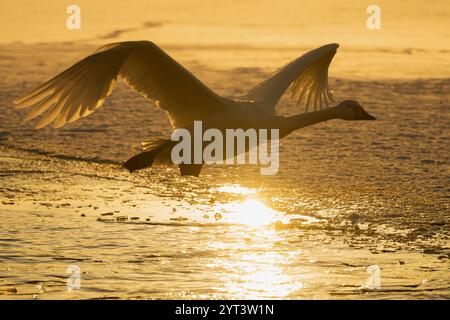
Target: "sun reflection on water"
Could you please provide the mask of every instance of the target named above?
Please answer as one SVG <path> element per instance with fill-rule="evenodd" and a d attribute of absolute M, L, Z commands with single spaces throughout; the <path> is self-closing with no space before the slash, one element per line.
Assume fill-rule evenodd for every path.
<path fill-rule="evenodd" d="M 216 204 L 214 208 L 217 211 L 225 214 L 222 221 L 227 223 L 240 224 L 251 226 L 263 226 L 272 224 L 278 221 L 283 222 L 287 222 L 288 220 L 284 213 L 275 210 L 266 205 L 266 204 L 257 197 L 257 190 L 252 188 L 243 187 L 239 185 L 225 185 L 215 189 L 215 190 L 221 193 L 235 194 L 236 195 L 244 196 L 245 198 L 238 201 L 234 201 Z"/>
<path fill-rule="evenodd" d="M 210 246 L 221 251 L 220 257 L 215 258 L 213 266 L 220 275 L 223 284 L 217 289 L 226 297 L 231 297 L 239 299 L 259 299 L 288 297 L 293 293 L 305 287 L 303 274 L 293 274 L 288 271 L 287 266 L 297 259 L 298 252 L 284 252 L 279 244 L 285 241 L 285 235 L 266 225 L 256 226 L 252 223 L 250 229 L 247 225 L 236 226 L 229 229 L 226 238 L 221 238 L 217 241 L 213 241 Z"/>
<path fill-rule="evenodd" d="M 270 208 L 261 201 L 255 198 L 249 198 L 243 201 L 239 201 L 216 205 L 216 210 L 226 213 L 225 221 L 230 223 L 241 224 L 251 226 L 262 226 L 271 224 L 281 220 L 286 220 L 281 213 Z"/>
<path fill-rule="evenodd" d="M 289 296 L 293 292 L 305 287 L 303 283 L 298 275 L 288 275 L 283 265 L 290 263 L 290 256 L 268 251 L 263 252 L 246 253 L 235 256 L 236 260 L 228 265 L 224 265 L 225 270 L 229 271 L 229 275 L 224 285 L 222 290 L 231 295 L 246 299 L 269 298 L 281 298 Z"/>
<path fill-rule="evenodd" d="M 215 189 L 216 191 L 224 193 L 243 194 L 243 195 L 256 194 L 256 190 L 251 188 L 244 187 L 234 184 L 236 185 L 225 185 Z"/>
<path fill-rule="evenodd" d="M 289 223 L 289 218 L 287 214 L 273 209 L 258 198 L 257 190 L 236 185 L 228 185 L 216 189 L 216 191 L 238 195 L 239 200 L 215 204 L 213 209 L 221 213 L 223 217 L 221 221 L 234 225 L 226 230 L 226 237 L 220 237 L 210 243 L 210 247 L 221 251 L 221 255 L 214 260 L 213 265 L 223 279 L 223 285 L 218 289 L 226 296 L 245 299 L 266 298 L 283 298 L 304 287 L 304 282 L 301 274 L 291 274 L 286 270 L 286 266 L 296 259 L 297 252 L 288 252 L 281 250 L 280 244 L 286 241 L 285 234 L 272 226 L 275 222 Z"/>

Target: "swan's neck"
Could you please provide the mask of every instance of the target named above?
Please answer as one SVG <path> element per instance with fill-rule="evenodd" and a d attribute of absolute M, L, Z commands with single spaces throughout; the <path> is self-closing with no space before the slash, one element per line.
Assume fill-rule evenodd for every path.
<path fill-rule="evenodd" d="M 319 111 L 300 114 L 288 117 L 284 117 L 280 130 L 280 136 L 282 137 L 287 135 L 293 131 L 298 129 L 329 120 L 339 118 L 335 109 L 336 108 L 330 108 L 323 110 Z"/>

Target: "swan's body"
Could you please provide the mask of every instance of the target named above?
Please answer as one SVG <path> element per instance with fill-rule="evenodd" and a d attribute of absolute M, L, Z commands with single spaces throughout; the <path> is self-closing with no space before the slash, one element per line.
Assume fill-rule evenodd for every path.
<path fill-rule="evenodd" d="M 190 128 L 195 120 L 201 120 L 205 128 L 217 128 L 223 131 L 228 128 L 280 129 L 280 138 L 296 129 L 331 119 L 338 118 L 349 120 L 374 120 L 356 101 L 347 100 L 334 107 L 328 109 L 331 94 L 328 88 L 328 67 L 338 48 L 338 44 L 330 44 L 311 51 L 291 62 L 254 88 L 248 95 L 237 100 L 219 96 L 212 91 L 199 80 L 152 42 L 144 41 L 133 41 L 106 45 L 47 82 L 31 93 L 16 102 L 18 108 L 34 107 L 25 115 L 25 120 L 30 120 L 45 113 L 35 127 L 40 128 L 50 124 L 57 128 L 86 116 L 102 106 L 104 100 L 111 92 L 118 77 L 122 78 L 132 87 L 161 108 L 167 111 L 173 128 Z M 170 140 L 161 140 L 146 144 L 146 151 L 130 159 L 124 165 L 131 171 L 151 166 L 154 160 L 171 146 Z M 306 113 L 290 117 L 276 116 L 275 107 L 281 97 L 290 86 L 298 104 L 304 101 Z M 198 176 L 202 165 L 180 165 L 181 173 Z M 315 112 L 307 112 L 311 106 Z"/>

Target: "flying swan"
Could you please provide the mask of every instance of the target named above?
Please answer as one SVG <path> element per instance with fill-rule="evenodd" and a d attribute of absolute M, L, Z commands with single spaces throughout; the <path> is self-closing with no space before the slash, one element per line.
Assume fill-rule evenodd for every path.
<path fill-rule="evenodd" d="M 50 124 L 54 127 L 58 128 L 89 115 L 102 106 L 105 99 L 112 91 L 119 76 L 134 89 L 168 113 L 173 129 L 182 128 L 191 128 L 194 121 L 201 120 L 204 127 L 224 129 L 229 128 L 278 128 L 280 138 L 297 129 L 332 119 L 357 120 L 376 120 L 366 112 L 357 101 L 345 100 L 333 107 L 329 107 L 332 97 L 328 84 L 328 68 L 338 48 L 338 44 L 329 44 L 310 51 L 282 67 L 271 76 L 259 84 L 243 97 L 236 99 L 219 96 L 155 44 L 148 41 L 129 41 L 109 44 L 101 47 L 96 51 L 45 83 L 29 94 L 15 102 L 17 108 L 31 108 L 25 116 L 25 120 L 30 120 L 42 115 L 35 128 L 41 128 Z M 172 148 L 173 142 L 169 139 L 160 139 L 143 145 L 145 151 L 128 160 L 124 165 L 130 172 L 152 166 L 155 160 Z M 297 103 L 305 105 L 305 113 L 287 117 L 277 115 L 275 108 L 280 98 L 290 86 L 291 95 Z M 203 164 L 179 164 L 181 175 L 199 176 Z"/>

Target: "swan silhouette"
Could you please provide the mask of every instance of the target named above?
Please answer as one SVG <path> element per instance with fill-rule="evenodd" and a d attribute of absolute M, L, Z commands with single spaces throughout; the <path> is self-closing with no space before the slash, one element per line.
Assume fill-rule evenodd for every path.
<path fill-rule="evenodd" d="M 259 84 L 245 96 L 239 99 L 233 99 L 217 95 L 192 74 L 151 41 L 129 41 L 110 44 L 101 47 L 96 51 L 45 83 L 29 94 L 15 102 L 17 108 L 32 107 L 25 117 L 26 121 L 43 114 L 35 128 L 41 128 L 51 124 L 54 128 L 58 128 L 89 115 L 102 106 L 105 99 L 111 92 L 118 77 L 122 78 L 133 88 L 168 113 L 173 129 L 182 128 L 191 128 L 194 120 L 201 120 L 204 128 L 217 128 L 223 131 L 227 128 L 278 128 L 280 139 L 296 129 L 332 119 L 357 120 L 376 120 L 367 113 L 357 101 L 345 100 L 333 107 L 328 107 L 333 98 L 328 86 L 328 68 L 338 48 L 338 44 L 329 44 L 310 51 L 282 67 L 271 76 Z M 159 158 L 166 157 L 174 142 L 168 139 L 160 139 L 155 141 L 144 143 L 144 151 L 128 160 L 124 165 L 130 172 L 149 167 Z M 289 88 L 298 105 L 304 103 L 306 112 L 291 116 L 281 116 L 276 114 L 275 107 L 283 94 Z M 199 176 L 203 164 L 179 164 L 181 175 Z"/>

